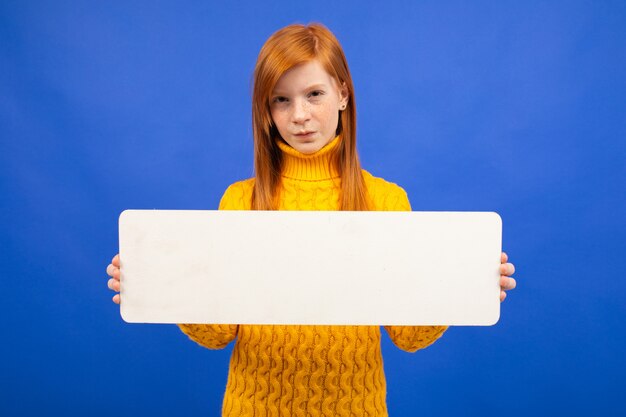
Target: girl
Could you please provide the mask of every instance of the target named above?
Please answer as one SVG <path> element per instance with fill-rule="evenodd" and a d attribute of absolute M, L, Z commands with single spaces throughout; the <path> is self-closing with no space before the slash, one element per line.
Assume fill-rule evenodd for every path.
<path fill-rule="evenodd" d="M 218 207 L 225 210 L 412 210 L 405 191 L 397 185 L 376 177 L 361 169 L 356 150 L 356 116 L 353 83 L 341 45 L 330 31 L 320 24 L 288 26 L 274 33 L 262 47 L 255 67 L 252 106 L 255 177 L 229 185 Z M 295 326 L 179 324 L 180 329 L 192 340 L 210 349 L 221 349 L 235 339 L 222 411 L 224 416 L 375 416 L 386 416 L 386 386 L 381 353 L 379 326 Z M 406 351 L 413 352 L 433 344 L 447 330 L 447 326 L 384 326 L 394 344 Z M 502 253 L 501 302 L 507 294 L 503 291 L 515 288 L 514 268 Z M 119 292 L 119 253 L 108 266 L 109 288 Z M 117 293 L 112 300 L 118 304 L 121 298 Z"/>

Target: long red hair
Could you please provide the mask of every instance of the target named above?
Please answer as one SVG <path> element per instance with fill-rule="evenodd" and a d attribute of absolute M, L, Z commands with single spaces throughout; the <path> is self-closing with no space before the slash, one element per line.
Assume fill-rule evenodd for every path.
<path fill-rule="evenodd" d="M 346 109 L 340 112 L 336 134 L 341 136 L 337 147 L 331 158 L 332 163 L 341 177 L 341 188 L 339 210 L 352 211 L 361 211 L 369 209 L 366 189 L 356 148 L 356 113 L 353 83 L 342 47 L 334 35 L 324 26 L 318 23 L 314 23 L 307 25 L 294 24 L 283 28 L 271 35 L 260 50 L 253 77 L 252 118 L 254 142 L 254 159 L 255 183 L 252 198 L 252 210 L 278 210 L 278 204 L 282 166 L 282 154 L 275 141 L 280 137 L 272 120 L 270 110 L 270 96 L 281 75 L 294 66 L 316 59 L 322 64 L 328 74 L 333 77 L 340 87 L 344 82 L 349 95 Z"/>

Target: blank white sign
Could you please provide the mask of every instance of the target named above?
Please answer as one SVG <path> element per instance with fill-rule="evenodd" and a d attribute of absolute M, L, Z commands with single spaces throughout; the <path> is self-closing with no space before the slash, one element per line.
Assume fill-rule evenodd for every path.
<path fill-rule="evenodd" d="M 500 216 L 492 212 L 389 212 L 281 211 L 126 210 L 119 217 L 121 276 L 121 315 L 126 322 L 161 323 L 383 325 L 492 325 L 498 321 L 500 313 L 499 287 L 502 225 Z"/>

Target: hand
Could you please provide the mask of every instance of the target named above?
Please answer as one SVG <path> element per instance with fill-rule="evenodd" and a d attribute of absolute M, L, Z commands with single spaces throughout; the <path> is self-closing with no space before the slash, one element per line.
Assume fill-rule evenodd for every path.
<path fill-rule="evenodd" d="M 503 302 L 507 295 L 506 290 L 513 290 L 516 286 L 516 280 L 513 278 L 509 278 L 515 273 L 515 266 L 511 263 L 507 263 L 508 257 L 506 253 L 502 252 L 501 257 L 501 262 L 500 271 L 501 275 L 500 282 L 501 290 L 500 297 L 500 301 Z"/>
<path fill-rule="evenodd" d="M 117 254 L 112 258 L 112 263 L 107 266 L 106 271 L 108 275 L 112 277 L 112 278 L 108 280 L 108 288 L 119 293 L 120 289 L 120 263 L 119 254 Z M 112 301 L 117 304 L 120 304 L 120 294 L 117 294 L 112 297 Z"/>

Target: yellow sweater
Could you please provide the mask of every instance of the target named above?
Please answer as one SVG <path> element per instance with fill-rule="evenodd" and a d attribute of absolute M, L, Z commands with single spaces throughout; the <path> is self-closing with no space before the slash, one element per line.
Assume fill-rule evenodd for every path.
<path fill-rule="evenodd" d="M 386 385 L 381 354 L 379 326 L 300 326 L 179 324 L 180 329 L 194 341 L 210 349 L 220 349 L 237 338 L 232 354 L 222 410 L 223 416 L 387 416 L 386 397 Z M 339 176 L 329 165 L 329 154 L 338 144 L 338 137 L 313 155 L 303 155 L 282 141 L 278 143 L 284 155 L 283 186 L 280 203 L 280 210 L 337 210 L 339 203 Z M 411 209 L 406 193 L 401 187 L 362 171 L 375 210 L 398 211 Z M 411 352 L 427 347 L 439 338 L 448 327 L 444 326 L 384 326 L 393 341 L 400 349 Z M 220 201 L 220 210 L 250 210 L 254 178 L 231 184 Z"/>

